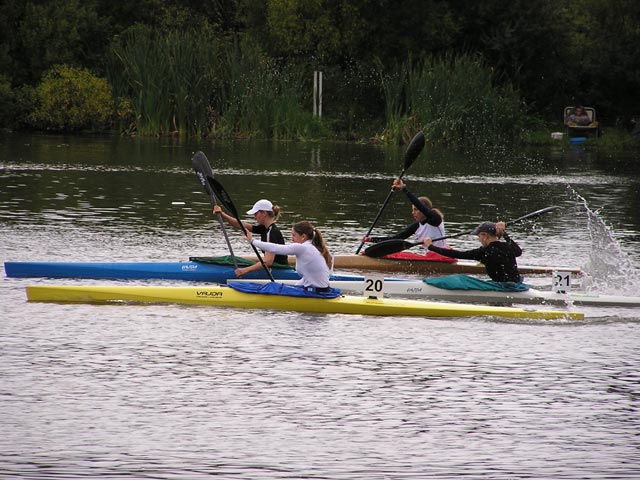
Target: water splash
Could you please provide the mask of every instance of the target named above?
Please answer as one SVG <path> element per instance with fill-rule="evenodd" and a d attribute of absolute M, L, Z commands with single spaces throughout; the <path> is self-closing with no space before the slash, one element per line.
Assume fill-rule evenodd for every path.
<path fill-rule="evenodd" d="M 596 290 L 600 293 L 614 293 L 624 295 L 638 295 L 640 291 L 640 272 L 629 255 L 623 250 L 614 233 L 601 216 L 598 210 L 594 210 L 590 208 L 586 199 L 579 194 L 572 188 L 568 186 L 571 194 L 586 211 L 587 229 L 591 245 L 589 253 L 589 259 L 584 269 L 587 276 L 581 284 L 589 290 Z"/>

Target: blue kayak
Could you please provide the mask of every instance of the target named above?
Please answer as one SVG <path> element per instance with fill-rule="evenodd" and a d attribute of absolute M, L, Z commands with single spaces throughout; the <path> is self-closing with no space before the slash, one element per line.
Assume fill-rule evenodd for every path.
<path fill-rule="evenodd" d="M 220 264 L 190 260 L 181 262 L 4 262 L 5 276 L 11 277 L 34 278 L 38 277 L 61 278 L 109 279 L 161 279 L 223 283 L 230 279 L 236 278 L 233 265 Z M 287 268 L 274 268 L 270 271 L 276 280 L 294 280 L 300 278 L 294 269 Z M 245 275 L 241 278 L 254 280 L 269 278 L 263 269 Z M 331 280 L 355 280 L 363 278 L 350 275 L 332 275 Z"/>

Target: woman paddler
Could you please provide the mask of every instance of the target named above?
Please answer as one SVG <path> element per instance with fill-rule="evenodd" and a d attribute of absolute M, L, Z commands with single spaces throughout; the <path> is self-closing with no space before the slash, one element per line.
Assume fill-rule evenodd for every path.
<path fill-rule="evenodd" d="M 245 213 L 254 216 L 256 223 L 254 224 L 243 222 L 245 230 L 255 234 L 259 234 L 262 241 L 269 242 L 276 244 L 285 244 L 283 235 L 276 223 L 280 216 L 280 207 L 265 199 L 261 199 L 255 203 L 253 207 Z M 276 255 L 270 252 L 266 252 L 263 259 L 264 263 L 270 268 L 274 263 L 288 265 L 288 260 L 287 255 Z M 234 217 L 223 212 L 219 205 L 215 205 L 213 209 L 214 215 L 221 214 L 224 219 L 235 228 L 240 228 L 238 222 Z M 257 262 L 252 265 L 236 269 L 235 274 L 239 277 L 253 271 L 261 270 L 263 268 L 260 262 Z"/>
<path fill-rule="evenodd" d="M 471 250 L 462 251 L 451 249 L 445 249 L 435 246 L 429 237 L 423 240 L 423 246 L 429 250 L 451 258 L 475 260 L 484 264 L 488 275 L 493 281 L 502 283 L 507 282 L 516 283 L 522 283 L 522 279 L 518 269 L 516 258 L 522 255 L 522 249 L 505 231 L 506 223 L 501 221 L 496 223 L 492 222 L 484 222 L 478 225 L 471 234 L 477 235 L 481 246 Z"/>
<path fill-rule="evenodd" d="M 250 242 L 256 247 L 266 252 L 270 252 L 277 255 L 296 255 L 296 272 L 302 277 L 296 284 L 306 290 L 320 292 L 328 292 L 330 288 L 329 280 L 331 265 L 331 256 L 320 232 L 310 221 L 301 221 L 294 224 L 292 228 L 292 242 L 284 245 L 253 239 L 251 232 L 247 230 L 246 240 Z"/>
<path fill-rule="evenodd" d="M 384 241 L 396 239 L 405 240 L 414 235 L 420 243 L 426 238 L 439 238 L 445 236 L 445 226 L 442 213 L 439 209 L 434 208 L 430 199 L 424 196 L 418 197 L 410 191 L 401 179 L 395 179 L 392 185 L 392 189 L 402 191 L 407 197 L 412 205 L 411 214 L 414 220 L 414 222 L 395 235 L 383 237 L 379 236 L 367 236 L 363 237 L 362 241 L 376 243 Z M 440 256 L 439 254 L 425 249 L 427 259 L 435 261 L 445 261 L 449 258 Z M 444 248 L 448 248 L 447 242 L 443 239 L 435 242 L 433 245 Z"/>

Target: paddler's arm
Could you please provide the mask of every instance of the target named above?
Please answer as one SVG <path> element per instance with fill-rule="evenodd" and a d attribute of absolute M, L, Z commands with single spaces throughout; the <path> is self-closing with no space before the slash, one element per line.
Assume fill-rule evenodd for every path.
<path fill-rule="evenodd" d="M 246 267 L 242 267 L 235 269 L 235 273 L 237 277 L 241 276 L 254 271 L 262 270 L 264 268 L 260 262 L 257 262 L 253 264 Z M 266 266 L 270 268 L 273 263 L 275 258 L 275 254 L 270 252 L 264 252 L 263 260 Z M 250 230 L 247 230 L 246 236 L 243 238 L 251 243 L 252 239 L 252 234 Z"/>
<path fill-rule="evenodd" d="M 239 224 L 238 220 L 224 212 L 219 205 L 214 205 L 213 212 L 214 215 L 219 214 L 231 225 L 236 228 L 239 228 Z M 253 226 L 250 223 L 244 222 L 242 223 L 247 231 L 252 231 Z"/>
<path fill-rule="evenodd" d="M 263 270 L 263 266 L 259 261 L 253 264 L 246 267 L 240 267 L 235 270 L 235 274 L 239 277 L 248 273 L 255 271 Z M 263 252 L 263 261 L 267 267 L 271 268 L 275 258 L 275 254 L 270 252 Z"/>
<path fill-rule="evenodd" d="M 426 249 L 433 251 L 441 255 L 451 258 L 464 259 L 480 261 L 484 256 L 485 251 L 483 248 L 479 248 L 466 251 L 462 251 L 446 248 L 438 247 L 432 244 L 432 240 L 430 237 L 426 237 L 423 241 L 423 244 Z"/>
<path fill-rule="evenodd" d="M 423 202 L 408 189 L 401 179 L 395 179 L 392 188 L 395 189 L 399 189 L 403 191 L 410 201 L 425 217 L 427 224 L 438 227 L 443 220 L 440 214 L 433 209 L 428 208 Z"/>
<path fill-rule="evenodd" d="M 499 238 L 503 238 L 510 248 L 515 256 L 518 257 L 522 255 L 522 250 L 520 246 L 507 234 L 505 229 L 506 225 L 504 221 L 496 222 L 496 234 Z"/>

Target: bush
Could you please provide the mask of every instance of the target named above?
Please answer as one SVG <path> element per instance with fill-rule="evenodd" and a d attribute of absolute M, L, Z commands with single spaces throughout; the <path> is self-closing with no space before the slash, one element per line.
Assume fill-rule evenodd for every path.
<path fill-rule="evenodd" d="M 111 88 L 108 82 L 104 79 L 96 77 L 87 70 L 58 64 L 45 73 L 40 84 L 35 88 L 35 108 L 27 118 L 32 127 L 45 130 L 66 132 L 91 129 L 96 130 L 108 129 L 114 114 L 114 105 Z"/>

